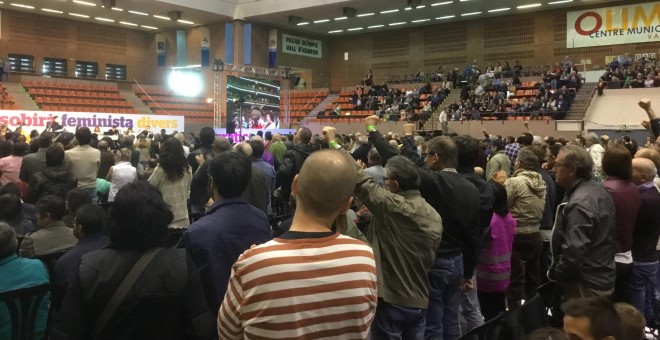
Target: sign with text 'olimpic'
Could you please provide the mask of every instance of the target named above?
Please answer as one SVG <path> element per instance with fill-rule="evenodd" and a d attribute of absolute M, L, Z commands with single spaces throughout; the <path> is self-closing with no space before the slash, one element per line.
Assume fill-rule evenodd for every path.
<path fill-rule="evenodd" d="M 640 43 L 660 41 L 660 1 L 648 3 L 600 8 L 567 13 L 567 48 L 614 45 L 619 44 Z"/>
<path fill-rule="evenodd" d="M 322 58 L 322 45 L 321 41 L 294 36 L 286 34 L 282 34 L 282 51 L 285 53 L 298 55 L 317 58 Z"/>
<path fill-rule="evenodd" d="M 0 125 L 7 124 L 10 128 L 14 129 L 22 122 L 24 125 L 23 130 L 28 132 L 33 129 L 41 131 L 46 128 L 46 124 L 53 121 L 57 116 L 57 122 L 62 125 L 64 129 L 70 132 L 74 132 L 77 127 L 86 126 L 93 130 L 95 127 L 99 127 L 103 133 L 115 125 L 121 132 L 131 127 L 136 133 L 150 127 L 151 131 L 158 132 L 164 128 L 168 134 L 174 131 L 180 132 L 184 130 L 184 116 L 155 115 L 133 114 L 101 113 L 45 111 L 1 110 L 0 111 Z"/>

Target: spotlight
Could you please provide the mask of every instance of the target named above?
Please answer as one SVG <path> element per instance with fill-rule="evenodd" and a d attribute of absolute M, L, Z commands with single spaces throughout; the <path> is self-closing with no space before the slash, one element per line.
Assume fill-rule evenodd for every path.
<path fill-rule="evenodd" d="M 198 96 L 202 92 L 203 88 L 202 81 L 200 75 L 198 71 L 187 70 L 183 69 L 176 69 L 172 70 L 168 78 L 168 84 L 170 88 L 176 93 L 183 96 L 194 97 Z"/>

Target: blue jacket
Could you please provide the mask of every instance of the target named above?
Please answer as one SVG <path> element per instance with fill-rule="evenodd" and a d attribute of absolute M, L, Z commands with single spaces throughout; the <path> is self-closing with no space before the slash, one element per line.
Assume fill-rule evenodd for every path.
<path fill-rule="evenodd" d="M 253 245 L 268 242 L 271 238 L 271 231 L 268 219 L 264 212 L 241 200 L 235 198 L 221 200 L 215 203 L 202 218 L 188 227 L 181 237 L 180 246 L 186 248 L 198 269 L 209 307 L 216 314 L 225 294 L 233 265 L 241 254 Z"/>

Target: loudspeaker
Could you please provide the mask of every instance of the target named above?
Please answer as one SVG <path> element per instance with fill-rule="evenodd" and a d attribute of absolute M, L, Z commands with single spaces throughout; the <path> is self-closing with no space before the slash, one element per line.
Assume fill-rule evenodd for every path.
<path fill-rule="evenodd" d="M 174 21 L 181 19 L 182 15 L 183 14 L 179 11 L 171 11 L 167 13 L 167 14 L 170 19 Z"/>
<path fill-rule="evenodd" d="M 302 22 L 302 18 L 301 17 L 293 16 L 289 16 L 288 19 L 289 24 L 292 25 L 296 25 L 301 22 Z"/>
<path fill-rule="evenodd" d="M 355 17 L 357 11 L 356 10 L 356 9 L 348 7 L 344 7 L 343 10 L 343 15 L 349 18 L 354 17 Z"/>
<path fill-rule="evenodd" d="M 116 7 L 116 0 L 101 0 L 101 5 L 106 8 L 109 9 Z"/>

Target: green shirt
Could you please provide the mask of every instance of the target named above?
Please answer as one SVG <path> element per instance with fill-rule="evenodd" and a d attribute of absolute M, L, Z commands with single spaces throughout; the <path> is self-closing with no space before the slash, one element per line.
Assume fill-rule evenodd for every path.
<path fill-rule="evenodd" d="M 286 146 L 280 141 L 276 141 L 278 142 L 275 142 L 270 146 L 269 151 L 277 162 L 280 163 L 282 162 L 284 154 L 287 150 Z"/>

